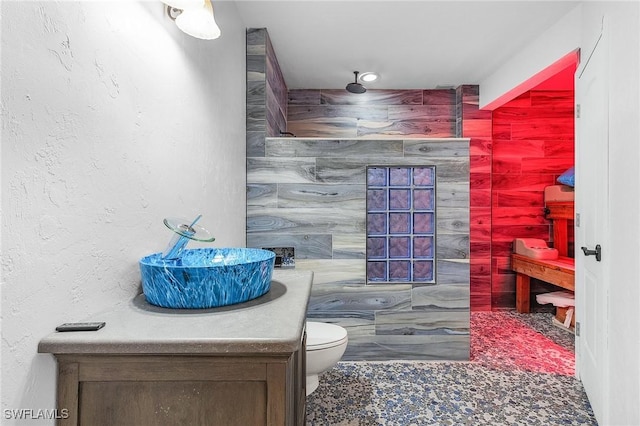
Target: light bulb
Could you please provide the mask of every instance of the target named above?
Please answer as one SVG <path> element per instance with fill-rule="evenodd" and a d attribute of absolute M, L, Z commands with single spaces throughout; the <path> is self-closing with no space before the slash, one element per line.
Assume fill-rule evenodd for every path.
<path fill-rule="evenodd" d="M 213 8 L 210 0 L 204 0 L 202 7 L 192 8 L 185 9 L 175 20 L 177 26 L 185 33 L 197 38 L 209 40 L 218 38 L 221 34 L 221 32 L 215 20 L 213 12 Z"/>

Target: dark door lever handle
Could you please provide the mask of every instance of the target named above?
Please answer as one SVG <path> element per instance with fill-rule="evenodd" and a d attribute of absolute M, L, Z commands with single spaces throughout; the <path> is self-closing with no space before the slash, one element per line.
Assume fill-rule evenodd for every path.
<path fill-rule="evenodd" d="M 586 247 L 581 247 L 582 250 L 585 256 L 595 255 L 596 259 L 597 262 L 601 261 L 601 247 L 598 243 L 598 245 L 596 245 L 595 250 L 590 250 Z"/>

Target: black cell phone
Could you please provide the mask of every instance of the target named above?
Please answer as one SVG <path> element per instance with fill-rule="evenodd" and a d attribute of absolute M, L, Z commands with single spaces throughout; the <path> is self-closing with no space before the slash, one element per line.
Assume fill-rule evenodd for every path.
<path fill-rule="evenodd" d="M 65 323 L 60 325 L 56 327 L 56 331 L 62 332 L 73 331 L 95 331 L 100 329 L 105 326 L 105 322 L 84 322 L 82 323 Z"/>

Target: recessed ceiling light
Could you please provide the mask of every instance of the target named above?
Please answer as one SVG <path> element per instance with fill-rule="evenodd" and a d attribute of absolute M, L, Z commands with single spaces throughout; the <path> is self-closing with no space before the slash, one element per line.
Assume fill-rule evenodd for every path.
<path fill-rule="evenodd" d="M 379 77 L 377 73 L 373 72 L 364 72 L 366 73 L 362 73 L 359 78 L 363 81 L 366 82 L 371 82 L 376 81 Z"/>

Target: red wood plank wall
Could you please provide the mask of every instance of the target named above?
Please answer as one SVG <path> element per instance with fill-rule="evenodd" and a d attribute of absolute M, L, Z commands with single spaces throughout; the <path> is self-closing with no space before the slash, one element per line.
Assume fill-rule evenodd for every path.
<path fill-rule="evenodd" d="M 491 309 L 513 308 L 515 304 L 515 276 L 510 269 L 511 244 L 514 238 L 520 237 L 539 238 L 550 241 L 550 223 L 543 216 L 543 195 L 544 187 L 555 184 L 557 177 L 574 164 L 574 91 L 543 91 L 531 90 L 493 111 L 491 176 L 491 253 L 492 257 L 491 274 Z"/>
<path fill-rule="evenodd" d="M 462 136 L 470 138 L 470 299 L 470 304 L 473 311 L 491 310 L 492 299 L 491 286 L 491 193 L 492 123 L 492 116 L 491 111 L 482 111 L 478 109 L 479 99 L 479 86 L 473 85 L 464 85 L 457 88 L 458 105 L 461 105 L 461 132 Z"/>

